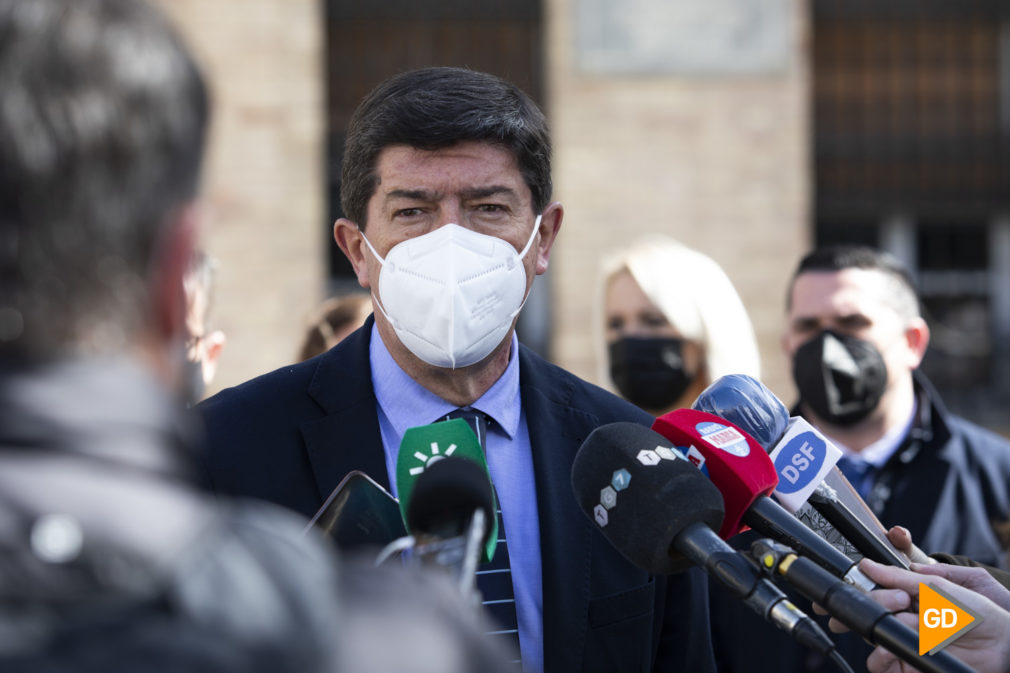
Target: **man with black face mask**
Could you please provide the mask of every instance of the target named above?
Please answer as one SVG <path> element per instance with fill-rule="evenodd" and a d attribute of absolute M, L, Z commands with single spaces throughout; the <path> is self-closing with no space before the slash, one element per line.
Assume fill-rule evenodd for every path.
<path fill-rule="evenodd" d="M 791 413 L 803 416 L 845 452 L 840 467 L 886 527 L 903 525 L 926 553 L 963 554 L 979 562 L 1006 567 L 1006 553 L 994 528 L 1007 520 L 1010 509 L 1010 442 L 948 412 L 934 389 L 918 369 L 929 343 L 930 330 L 919 312 L 918 299 L 909 273 L 895 257 L 869 247 L 838 246 L 814 250 L 800 261 L 787 293 L 787 321 L 782 343 L 791 363 L 800 400 Z M 783 671 L 791 673 L 837 670 L 832 662 L 801 648 L 779 643 L 772 631 L 749 614 L 713 600 L 713 633 L 718 648 L 723 637 L 734 645 L 719 661 L 721 671 Z M 872 648 L 856 635 L 849 633 L 834 636 L 840 652 L 855 670 L 863 670 Z"/>
<path fill-rule="evenodd" d="M 1005 566 L 1005 553 L 992 524 L 1006 521 L 1010 510 L 1010 442 L 947 412 L 935 391 L 918 369 L 928 346 L 930 332 L 918 309 L 918 301 L 909 273 L 894 256 L 866 247 L 838 246 L 814 251 L 801 260 L 787 296 L 787 324 L 782 345 L 792 361 L 793 376 L 799 395 L 797 411 L 833 440 L 846 454 L 839 465 L 885 525 L 904 525 L 925 551 L 964 554 L 984 563 Z"/>

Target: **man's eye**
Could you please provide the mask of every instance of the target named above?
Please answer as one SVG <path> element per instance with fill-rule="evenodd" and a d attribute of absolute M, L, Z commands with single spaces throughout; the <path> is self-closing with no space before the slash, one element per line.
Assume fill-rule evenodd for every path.
<path fill-rule="evenodd" d="M 420 215 L 423 211 L 419 208 L 404 208 L 406 209 L 401 209 L 394 212 L 394 217 L 414 217 Z"/>
<path fill-rule="evenodd" d="M 478 211 L 484 214 L 495 214 L 505 212 L 504 206 L 497 204 L 482 204 L 477 207 Z"/>
<path fill-rule="evenodd" d="M 844 329 L 849 330 L 856 330 L 868 327 L 871 323 L 869 319 L 862 315 L 856 315 L 854 316 L 847 316 L 839 320 L 839 326 Z"/>

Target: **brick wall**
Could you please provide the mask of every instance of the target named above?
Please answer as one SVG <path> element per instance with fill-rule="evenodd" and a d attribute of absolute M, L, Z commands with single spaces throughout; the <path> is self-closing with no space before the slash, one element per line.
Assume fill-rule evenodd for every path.
<path fill-rule="evenodd" d="M 214 103 L 214 117 L 204 184 L 209 220 L 204 239 L 207 250 L 220 261 L 212 323 L 226 332 L 228 339 L 212 391 L 241 381 L 294 360 L 304 320 L 323 295 L 325 284 L 323 224 L 324 213 L 324 101 L 322 4 L 316 0 L 161 0 L 195 50 L 211 81 Z"/>
<path fill-rule="evenodd" d="M 746 76 L 598 75 L 581 72 L 574 55 L 573 0 L 551 0 L 548 4 L 548 106 L 556 152 L 555 173 L 556 197 L 566 205 L 566 213 L 551 269 L 555 309 L 554 354 L 558 363 L 585 378 L 597 380 L 591 328 L 598 262 L 605 252 L 640 233 L 661 231 L 711 256 L 724 267 L 748 308 L 759 339 L 765 381 L 788 402 L 793 396 L 787 364 L 779 346 L 785 285 L 792 268 L 809 244 L 809 144 L 805 36 L 806 20 L 800 0 L 790 3 L 797 16 L 788 66 L 778 73 Z"/>

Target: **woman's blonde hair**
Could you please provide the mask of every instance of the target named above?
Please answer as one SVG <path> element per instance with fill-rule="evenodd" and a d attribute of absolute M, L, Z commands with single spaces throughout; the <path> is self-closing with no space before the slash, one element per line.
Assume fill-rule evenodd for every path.
<path fill-rule="evenodd" d="M 662 234 L 652 234 L 637 239 L 626 247 L 607 256 L 601 264 L 601 279 L 595 329 L 597 335 L 598 361 L 601 365 L 601 379 L 611 384 L 606 346 L 605 304 L 607 291 L 614 276 L 623 271 L 628 271 L 650 300 L 685 338 L 699 343 L 703 348 L 709 383 L 726 374 L 744 374 L 760 378 L 760 358 L 753 327 L 745 308 L 731 281 L 719 265 L 709 257 Z"/>

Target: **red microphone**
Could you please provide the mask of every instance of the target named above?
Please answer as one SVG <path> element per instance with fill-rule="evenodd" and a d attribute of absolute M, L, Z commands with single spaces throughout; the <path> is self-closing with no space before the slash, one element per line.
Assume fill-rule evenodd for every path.
<path fill-rule="evenodd" d="M 689 459 L 706 472 L 723 496 L 726 514 L 718 534 L 725 540 L 747 528 L 741 520 L 757 499 L 771 495 L 778 483 L 778 475 L 773 464 L 760 444 L 733 424 L 715 415 L 690 409 L 677 409 L 657 418 L 651 428 L 680 447 L 686 447 Z"/>
<path fill-rule="evenodd" d="M 743 526 L 748 526 L 799 551 L 839 577 L 865 590 L 874 588 L 874 583 L 857 569 L 856 563 L 814 532 L 768 496 L 777 486 L 778 476 L 773 463 L 760 444 L 733 423 L 714 415 L 691 409 L 678 409 L 658 417 L 651 428 L 680 447 L 686 447 L 685 452 L 695 465 L 703 470 L 722 494 L 725 505 L 725 519 L 719 535 L 725 539 L 741 531 Z"/>

